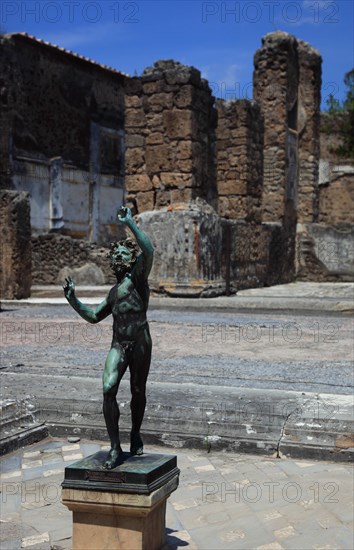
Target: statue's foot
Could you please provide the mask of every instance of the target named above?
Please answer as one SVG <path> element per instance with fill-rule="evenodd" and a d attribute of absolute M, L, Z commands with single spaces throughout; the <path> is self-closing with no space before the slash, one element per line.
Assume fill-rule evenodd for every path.
<path fill-rule="evenodd" d="M 104 464 L 104 468 L 108 469 L 112 469 L 122 463 L 123 453 L 122 449 L 120 447 L 117 449 L 112 447 L 107 456 L 107 458 Z"/>
<path fill-rule="evenodd" d="M 141 438 L 140 433 L 135 433 L 131 432 L 131 440 L 130 451 L 132 455 L 142 455 L 143 453 L 143 442 Z"/>

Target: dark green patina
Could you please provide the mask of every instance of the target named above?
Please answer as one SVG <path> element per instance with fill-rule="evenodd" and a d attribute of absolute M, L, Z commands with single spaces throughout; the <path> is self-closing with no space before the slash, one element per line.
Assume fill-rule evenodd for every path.
<path fill-rule="evenodd" d="M 129 208 L 121 207 L 117 218 L 130 229 L 135 237 L 136 243 L 130 239 L 112 243 L 109 255 L 112 268 L 117 278 L 117 283 L 110 291 L 107 298 L 95 309 L 85 306 L 75 295 L 75 284 L 69 276 L 64 287 L 65 296 L 70 304 L 82 318 L 91 323 L 98 323 L 112 313 L 113 319 L 113 337 L 111 347 L 106 360 L 103 375 L 103 412 L 111 444 L 111 448 L 104 463 L 105 468 L 112 469 L 123 462 L 124 454 L 121 448 L 119 434 L 119 410 L 116 397 L 120 382 L 128 366 L 130 370 L 131 394 L 132 392 L 131 408 L 132 425 L 130 443 L 130 455 L 141 455 L 143 451 L 143 444 L 140 433 L 146 402 L 146 382 L 150 365 L 152 344 L 146 314 L 149 298 L 148 276 L 153 263 L 153 247 L 149 238 L 135 223 Z M 142 251 L 139 255 L 137 243 Z"/>
<path fill-rule="evenodd" d="M 62 488 L 97 490 L 111 491 L 116 493 L 149 494 L 165 484 L 180 473 L 177 467 L 176 456 L 171 455 L 149 454 L 142 456 L 132 455 L 128 453 L 122 453 L 122 463 L 113 470 L 108 470 L 104 467 L 104 463 L 106 455 L 105 451 L 99 451 L 93 455 L 78 461 L 65 468 L 65 477 Z"/>

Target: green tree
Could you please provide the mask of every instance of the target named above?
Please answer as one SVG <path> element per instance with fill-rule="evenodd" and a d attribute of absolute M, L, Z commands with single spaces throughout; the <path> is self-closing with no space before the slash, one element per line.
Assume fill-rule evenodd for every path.
<path fill-rule="evenodd" d="M 346 94 L 346 98 L 343 103 L 343 110 L 345 114 L 344 122 L 342 128 L 343 143 L 338 149 L 339 156 L 346 157 L 354 159 L 354 69 L 351 70 L 344 75 L 344 82 L 347 89 Z"/>
<path fill-rule="evenodd" d="M 342 139 L 342 143 L 334 152 L 340 157 L 354 159 L 354 69 L 344 74 L 344 82 L 346 89 L 346 98 L 341 104 L 331 93 L 326 102 L 328 115 L 332 118 L 333 126 L 339 128 L 338 132 Z M 328 126 L 331 127 L 332 123 Z"/>
<path fill-rule="evenodd" d="M 346 111 L 350 111 L 354 110 L 354 67 L 353 69 L 345 74 L 344 79 L 344 83 L 347 89 L 346 98 L 343 104 L 343 106 Z"/>
<path fill-rule="evenodd" d="M 343 111 L 342 110 L 340 103 L 337 99 L 335 99 L 333 94 L 331 93 L 326 101 L 327 111 L 328 113 L 333 114 Z"/>

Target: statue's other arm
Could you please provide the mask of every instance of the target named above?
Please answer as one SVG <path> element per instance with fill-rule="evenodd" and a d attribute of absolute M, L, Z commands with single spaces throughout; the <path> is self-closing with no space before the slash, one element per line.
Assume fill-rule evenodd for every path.
<path fill-rule="evenodd" d="M 153 261 L 154 249 L 152 243 L 150 239 L 145 232 L 140 229 L 135 223 L 129 208 L 122 207 L 118 215 L 119 220 L 127 225 L 134 235 L 138 244 L 142 251 L 142 255 L 138 258 L 136 267 L 139 271 L 143 271 L 145 278 L 148 278 L 149 273 L 150 273 Z"/>
<path fill-rule="evenodd" d="M 92 309 L 81 302 L 75 295 L 75 288 L 74 283 L 69 276 L 66 280 L 66 285 L 63 287 L 65 296 L 69 303 L 82 318 L 88 322 L 93 324 L 99 322 L 108 316 L 111 312 L 111 307 L 106 299 L 98 305 L 96 309 Z"/>

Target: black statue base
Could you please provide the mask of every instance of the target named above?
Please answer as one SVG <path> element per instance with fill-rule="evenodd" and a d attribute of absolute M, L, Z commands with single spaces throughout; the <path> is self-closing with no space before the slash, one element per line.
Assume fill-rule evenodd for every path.
<path fill-rule="evenodd" d="M 177 467 L 177 457 L 173 455 L 145 454 L 138 456 L 133 456 L 128 452 L 123 453 L 121 464 L 110 471 L 103 467 L 107 457 L 107 451 L 100 451 L 96 453 L 76 462 L 65 468 L 65 477 L 62 485 L 63 489 L 80 489 L 105 491 L 119 493 L 127 493 L 144 495 L 148 495 L 163 486 L 171 479 L 179 474 L 179 470 Z"/>

